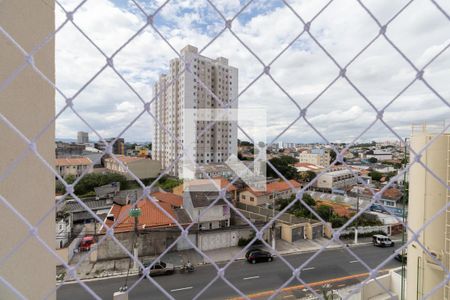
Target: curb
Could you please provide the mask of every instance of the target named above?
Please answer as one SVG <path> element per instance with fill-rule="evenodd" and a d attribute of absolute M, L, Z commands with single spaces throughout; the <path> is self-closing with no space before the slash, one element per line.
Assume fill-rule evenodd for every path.
<path fill-rule="evenodd" d="M 303 254 L 315 252 L 321 249 L 321 247 L 316 247 L 318 248 L 314 248 L 303 250 L 288 250 L 279 252 L 274 256 L 288 256 L 298 254 Z M 121 272 L 119 273 L 108 276 L 103 276 L 94 278 L 80 279 L 81 281 L 86 282 L 103 280 L 117 278 L 126 277 L 128 272 Z M 367 246 L 372 244 L 372 242 L 361 242 L 363 243 L 351 244 L 344 244 L 347 246 L 341 245 L 331 245 L 324 249 L 326 250 L 331 250 L 342 249 L 345 247 L 354 248 L 363 246 Z M 70 279 L 63 282 L 57 281 L 58 284 L 71 284 L 78 283 L 75 279 Z M 210 265 L 210 262 L 204 262 L 197 264 L 198 267 L 203 266 Z M 133 276 L 139 273 L 136 271 L 130 271 L 127 276 Z M 215 261 L 216 264 L 225 263 L 230 261 L 228 260 L 221 260 L 219 261 Z M 245 257 L 239 257 L 233 261 L 240 261 L 245 260 Z M 395 240 L 391 240 L 396 243 L 403 241 L 400 239 Z M 180 265 L 174 265 L 175 268 L 178 269 L 182 266 Z"/>

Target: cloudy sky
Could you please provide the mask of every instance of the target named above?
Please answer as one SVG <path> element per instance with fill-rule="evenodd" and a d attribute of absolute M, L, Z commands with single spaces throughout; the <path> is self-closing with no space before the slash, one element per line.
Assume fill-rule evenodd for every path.
<path fill-rule="evenodd" d="M 299 36 L 304 27 L 301 21 L 281 0 L 255 0 L 232 22 L 232 31 L 267 65 L 294 40 L 294 42 L 271 66 L 271 74 L 282 89 L 265 75 L 251 85 L 239 99 L 239 108 L 266 108 L 268 116 L 267 136 L 274 139 L 299 116 L 298 106 L 307 108 L 307 118 L 329 141 L 350 142 L 375 120 L 376 116 L 372 107 L 344 78 L 339 78 L 324 92 L 325 88 L 339 75 L 339 68 L 307 33 Z M 396 50 L 381 36 L 357 58 L 353 59 L 380 32 L 377 24 L 356 0 L 335 0 L 316 16 L 328 2 L 320 0 L 288 0 L 291 6 L 306 22 L 312 19 L 310 33 L 341 67 L 352 61 L 346 73 L 351 82 L 380 110 L 386 105 L 415 78 L 416 72 Z M 84 119 L 104 137 L 116 136 L 138 116 L 144 107 L 139 99 L 110 68 L 106 68 L 75 100 L 74 107 Z M 415 0 L 387 26 L 387 35 L 412 63 L 420 69 L 450 42 L 450 21 L 428 0 Z M 88 0 L 74 16 L 74 21 L 109 57 L 146 23 L 145 17 L 130 0 Z M 170 0 L 154 17 L 154 25 L 177 51 L 189 44 L 202 48 L 215 38 L 224 27 L 224 21 L 208 2 L 203 0 Z M 148 27 L 114 57 L 114 67 L 146 101 L 152 100 L 152 86 L 159 74 L 167 70 L 169 60 L 177 55 L 151 27 Z M 75 94 L 105 63 L 105 58 L 70 22 L 57 34 L 56 43 L 57 67 L 57 85 L 69 96 Z M 412 123 L 435 122 L 450 118 L 450 108 L 420 81 L 416 81 L 384 111 L 384 119 L 402 136 L 409 136 Z M 244 90 L 263 70 L 261 63 L 228 31 L 224 31 L 202 53 L 210 57 L 225 56 L 239 71 L 239 91 Z M 442 97 L 450 101 L 450 50 L 443 53 L 425 69 L 425 79 Z M 363 0 L 364 4 L 383 25 L 387 22 L 408 2 L 401 0 Z M 85 130 L 95 139 L 93 132 L 71 112 L 67 110 L 57 121 L 57 138 L 76 138 L 76 131 Z M 298 120 L 278 140 L 289 142 L 323 142 L 320 136 L 307 125 L 304 120 Z M 151 141 L 153 123 L 149 114 L 143 114 L 123 135 L 127 141 Z M 227 19 L 232 17 L 248 2 L 243 0 L 210 0 Z M 378 121 L 359 141 L 384 140 L 396 138 Z M 163 1 L 138 0 L 148 14 L 153 14 Z M 80 0 L 63 0 L 62 5 L 69 11 L 76 7 Z M 436 1 L 450 14 L 450 4 L 447 0 Z M 62 9 L 58 9 L 57 26 L 66 19 Z M 57 110 L 62 109 L 64 102 L 58 97 Z"/>

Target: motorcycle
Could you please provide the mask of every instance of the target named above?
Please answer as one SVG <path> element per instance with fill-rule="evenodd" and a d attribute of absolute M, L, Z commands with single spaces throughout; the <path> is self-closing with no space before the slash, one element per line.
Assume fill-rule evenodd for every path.
<path fill-rule="evenodd" d="M 180 269 L 180 272 L 183 273 L 187 272 L 189 273 L 194 272 L 195 269 L 193 265 L 191 264 L 183 264 Z"/>

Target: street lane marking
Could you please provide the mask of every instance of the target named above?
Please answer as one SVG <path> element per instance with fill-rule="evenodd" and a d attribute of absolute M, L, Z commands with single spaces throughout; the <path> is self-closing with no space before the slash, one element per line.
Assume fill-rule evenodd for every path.
<path fill-rule="evenodd" d="M 249 277 L 243 278 L 243 280 L 247 280 L 256 279 L 260 278 L 260 276 L 251 276 L 253 277 Z"/>
<path fill-rule="evenodd" d="M 310 267 L 306 268 L 303 268 L 302 271 L 306 271 L 315 269 L 315 267 Z"/>
<path fill-rule="evenodd" d="M 356 263 L 361 262 L 357 260 L 353 260 L 353 261 L 348 262 L 351 263 Z"/>
<path fill-rule="evenodd" d="M 189 287 L 180 288 L 176 289 L 172 289 L 171 292 L 181 291 L 184 290 L 188 290 L 194 288 L 191 286 Z"/>
<path fill-rule="evenodd" d="M 324 284 L 328 284 L 340 282 L 369 276 L 369 273 L 358 273 L 360 274 L 355 274 L 347 276 L 336 278 L 325 280 L 310 283 L 307 285 L 311 288 L 324 285 Z M 265 291 L 246 295 L 248 299 L 253 299 L 265 297 L 270 297 L 276 290 L 269 290 Z M 305 285 L 296 285 L 294 286 L 286 287 L 281 290 L 281 292 L 287 292 L 305 288 Z M 378 272 L 378 274 L 387 273 L 390 269 L 383 269 Z M 245 298 L 239 297 L 233 298 L 226 298 L 232 300 L 242 300 Z"/>

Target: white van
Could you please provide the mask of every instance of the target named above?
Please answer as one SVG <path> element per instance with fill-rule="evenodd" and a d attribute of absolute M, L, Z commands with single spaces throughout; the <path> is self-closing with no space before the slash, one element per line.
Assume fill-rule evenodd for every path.
<path fill-rule="evenodd" d="M 394 246 L 394 242 L 388 237 L 384 235 L 373 235 L 373 240 L 372 238 L 373 244 L 374 246 L 385 247 L 392 247 Z"/>

